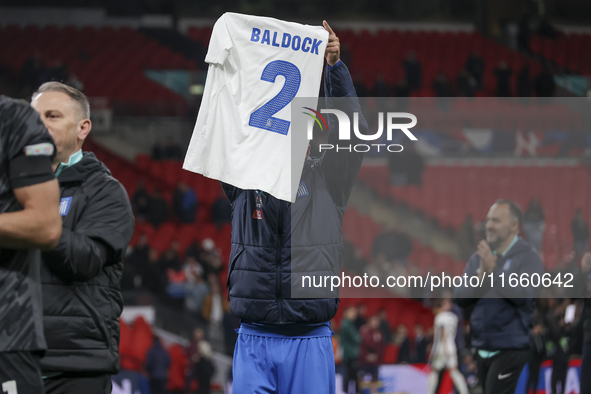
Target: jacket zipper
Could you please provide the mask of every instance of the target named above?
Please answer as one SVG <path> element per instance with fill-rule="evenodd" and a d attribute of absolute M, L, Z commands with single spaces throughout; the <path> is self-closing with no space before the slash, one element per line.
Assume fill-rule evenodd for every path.
<path fill-rule="evenodd" d="M 276 261 L 276 295 L 278 299 L 278 303 L 279 323 L 282 324 L 282 302 L 281 279 L 281 259 L 282 237 L 282 231 L 283 213 L 282 204 L 278 199 L 278 234 L 277 238 Z"/>

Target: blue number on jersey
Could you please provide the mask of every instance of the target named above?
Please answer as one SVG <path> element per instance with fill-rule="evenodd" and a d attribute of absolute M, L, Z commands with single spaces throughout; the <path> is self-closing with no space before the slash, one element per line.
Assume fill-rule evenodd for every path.
<path fill-rule="evenodd" d="M 249 124 L 250 126 L 267 130 L 278 133 L 283 135 L 287 135 L 291 123 L 285 120 L 276 118 L 272 116 L 288 105 L 295 96 L 300 87 L 301 79 L 301 74 L 297 66 L 289 62 L 280 60 L 276 60 L 269 63 L 262 72 L 261 80 L 274 83 L 278 75 L 285 76 L 285 82 L 281 91 L 273 98 L 251 114 Z"/>

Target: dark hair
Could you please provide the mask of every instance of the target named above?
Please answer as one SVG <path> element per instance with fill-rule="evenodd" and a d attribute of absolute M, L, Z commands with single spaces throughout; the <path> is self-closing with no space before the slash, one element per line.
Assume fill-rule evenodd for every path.
<path fill-rule="evenodd" d="M 443 304 L 443 299 L 441 298 L 434 298 L 436 299 L 432 299 L 431 302 L 432 308 L 441 308 Z"/>
<path fill-rule="evenodd" d="M 496 199 L 495 204 L 499 205 L 501 204 L 505 204 L 509 205 L 510 213 L 513 218 L 513 219 L 517 220 L 518 224 L 518 229 L 520 229 L 523 221 L 523 215 L 522 211 L 518 205 L 514 202 L 508 199 L 504 199 L 502 198 L 497 200 Z"/>
<path fill-rule="evenodd" d="M 59 92 L 67 94 L 71 99 L 78 103 L 80 107 L 83 119 L 90 119 L 90 107 L 89 102 L 87 98 L 83 93 L 76 89 L 72 87 L 56 81 L 48 82 L 43 84 L 34 92 L 32 96 L 32 101 L 40 94 L 46 92 Z"/>

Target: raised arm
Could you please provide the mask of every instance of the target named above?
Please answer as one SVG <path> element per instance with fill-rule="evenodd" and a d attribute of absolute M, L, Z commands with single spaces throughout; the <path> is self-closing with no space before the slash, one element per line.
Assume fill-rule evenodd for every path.
<path fill-rule="evenodd" d="M 321 167 L 326 177 L 330 193 L 336 206 L 345 207 L 362 163 L 363 153 L 354 151 L 353 146 L 360 142 L 352 131 L 350 141 L 339 141 L 338 134 L 339 129 L 336 116 L 328 114 L 327 119 L 329 129 L 328 144 L 333 145 L 334 149 L 326 150 L 320 160 Z M 363 134 L 367 132 L 368 126 L 361 109 L 348 68 L 340 59 L 340 43 L 338 38 L 325 20 L 324 27 L 329 33 L 329 40 L 325 53 L 327 64 L 324 81 L 327 109 L 334 109 L 344 112 L 348 116 L 350 121 L 354 121 L 354 113 L 358 114 L 359 131 Z M 351 145 L 350 151 L 341 149 L 337 150 L 337 145 Z"/>

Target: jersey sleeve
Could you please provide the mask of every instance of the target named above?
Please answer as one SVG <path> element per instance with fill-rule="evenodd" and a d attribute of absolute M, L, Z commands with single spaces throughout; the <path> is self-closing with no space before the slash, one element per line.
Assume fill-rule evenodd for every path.
<path fill-rule="evenodd" d="M 220 65 L 224 64 L 233 46 L 232 37 L 230 33 L 232 22 L 232 18 L 226 14 L 217 20 L 214 26 L 210 40 L 208 50 L 205 61 L 210 64 L 216 64 Z"/>
<path fill-rule="evenodd" d="M 35 110 L 25 103 L 21 103 L 13 101 L 4 111 L 9 121 L 7 129 L 6 152 L 8 161 L 9 175 L 12 188 L 19 188 L 45 182 L 55 178 L 51 163 L 55 153 L 55 146 L 53 140 Z"/>

